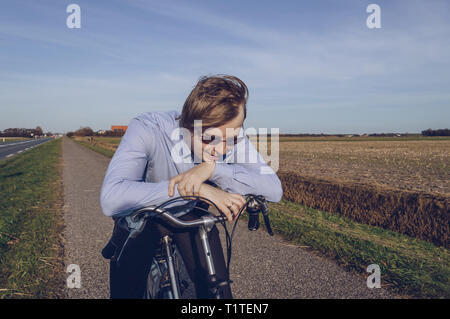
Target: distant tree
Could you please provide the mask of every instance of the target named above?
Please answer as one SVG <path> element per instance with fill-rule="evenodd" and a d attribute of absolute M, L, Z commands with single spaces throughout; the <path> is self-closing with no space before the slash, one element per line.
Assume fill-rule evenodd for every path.
<path fill-rule="evenodd" d="M 114 131 L 110 130 L 106 130 L 104 136 L 111 137 L 115 136 L 114 135 Z"/>
<path fill-rule="evenodd" d="M 74 135 L 77 136 L 94 136 L 94 131 L 89 127 L 83 127 L 75 131 Z"/>
<path fill-rule="evenodd" d="M 450 129 L 441 129 L 433 130 L 430 128 L 421 132 L 423 136 L 450 136 Z"/>
<path fill-rule="evenodd" d="M 70 131 L 71 132 L 66 133 L 66 136 L 71 137 L 75 136 L 74 135 L 74 132 Z"/>
<path fill-rule="evenodd" d="M 34 135 L 42 136 L 44 134 L 42 128 L 39 126 L 38 125 L 34 131 Z"/>
<path fill-rule="evenodd" d="M 3 131 L 2 134 L 3 137 L 30 137 L 34 135 L 35 133 L 35 129 L 17 128 L 8 128 Z"/>

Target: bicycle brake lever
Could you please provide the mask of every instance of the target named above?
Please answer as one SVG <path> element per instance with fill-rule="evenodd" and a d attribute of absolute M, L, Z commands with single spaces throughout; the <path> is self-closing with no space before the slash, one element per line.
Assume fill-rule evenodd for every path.
<path fill-rule="evenodd" d="M 263 200 L 259 201 L 260 209 L 263 215 L 265 225 L 266 225 L 267 232 L 268 232 L 270 236 L 273 236 L 274 234 L 271 227 L 269 218 L 268 213 L 268 207 L 267 202 L 266 202 L 263 197 Z"/>
<path fill-rule="evenodd" d="M 267 229 L 267 233 L 268 232 L 270 236 L 274 236 L 274 234 L 271 227 L 269 219 L 268 214 L 263 214 L 264 221 Z"/>

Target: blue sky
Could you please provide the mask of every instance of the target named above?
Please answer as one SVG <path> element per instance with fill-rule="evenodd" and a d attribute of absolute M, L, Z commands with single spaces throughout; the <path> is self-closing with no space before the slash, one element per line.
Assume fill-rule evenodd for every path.
<path fill-rule="evenodd" d="M 250 91 L 246 126 L 261 127 L 279 127 L 281 132 L 322 133 L 419 132 L 424 129 L 450 127 L 450 2 L 433 0 L 427 1 L 341 1 L 337 0 L 295 1 L 213 1 L 75 0 L 42 0 L 38 1 L 2 0 L 0 4 L 0 131 L 9 127 L 35 127 L 39 125 L 45 130 L 64 132 L 88 125 L 95 130 L 109 128 L 111 124 L 126 125 L 130 119 L 144 112 L 156 110 L 180 110 L 187 96 L 201 75 L 222 73 L 236 75 L 246 83 Z M 382 29 L 368 29 L 366 25 L 366 6 L 376 2 L 381 8 Z M 76 2 L 81 8 L 81 29 L 68 29 L 66 25 L 66 6 Z"/>

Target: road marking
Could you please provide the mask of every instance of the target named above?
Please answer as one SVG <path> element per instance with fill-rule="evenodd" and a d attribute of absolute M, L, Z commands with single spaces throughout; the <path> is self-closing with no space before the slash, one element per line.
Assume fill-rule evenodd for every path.
<path fill-rule="evenodd" d="M 33 142 L 35 140 L 29 140 L 31 141 L 27 141 L 15 143 L 9 143 L 2 145 L 0 145 L 0 147 L 12 146 L 21 144 Z"/>
<path fill-rule="evenodd" d="M 45 139 L 44 141 L 42 140 L 31 140 L 15 143 L 11 143 L 3 145 L 0 145 L 0 148 L 3 147 L 18 145 L 26 143 L 34 143 L 27 148 L 16 153 L 17 154 L 22 152 L 25 150 L 31 149 L 44 143 L 49 141 L 51 139 Z M 7 156 L 4 158 L 12 156 L 12 153 L 10 156 Z"/>

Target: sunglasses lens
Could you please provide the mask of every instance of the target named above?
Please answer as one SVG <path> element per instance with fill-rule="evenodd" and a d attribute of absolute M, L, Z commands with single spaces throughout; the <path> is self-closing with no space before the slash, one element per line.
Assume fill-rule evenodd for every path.
<path fill-rule="evenodd" d="M 202 142 L 205 144 L 209 144 L 213 141 L 210 140 L 202 139 Z"/>
<path fill-rule="evenodd" d="M 226 145 L 235 145 L 245 138 L 241 136 L 235 136 L 231 138 L 228 138 L 225 140 L 221 140 L 225 142 L 226 141 Z M 209 136 L 203 135 L 202 138 L 202 143 L 207 144 L 209 144 L 213 142 L 213 141 L 220 141 L 221 139 L 217 136 Z M 214 142 L 216 143 L 218 142 Z"/>
<path fill-rule="evenodd" d="M 202 136 L 202 142 L 205 144 L 209 144 L 214 141 L 215 141 L 215 137 L 213 136 Z"/>

